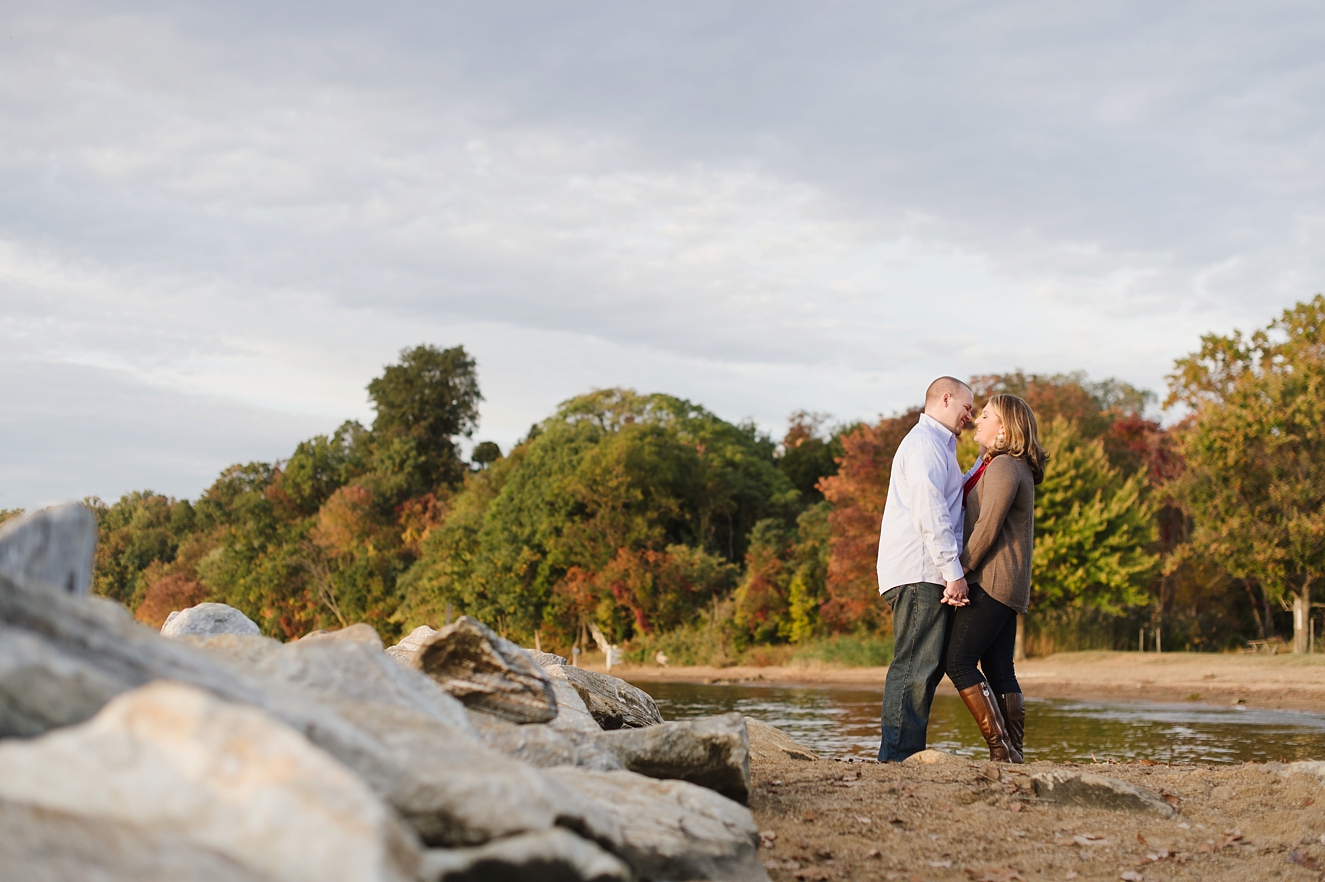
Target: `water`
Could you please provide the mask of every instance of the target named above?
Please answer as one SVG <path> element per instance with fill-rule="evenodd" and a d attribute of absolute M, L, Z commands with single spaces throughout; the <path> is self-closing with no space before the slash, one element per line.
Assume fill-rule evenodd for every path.
<path fill-rule="evenodd" d="M 1027 700 L 1026 759 L 1065 762 L 1147 759 L 1157 762 L 1237 763 L 1247 761 L 1325 759 L 1325 716 L 1298 712 L 1253 710 L 1188 702 L 1174 704 L 1090 702 L 1031 698 Z M 881 692 L 849 688 L 663 683 L 644 683 L 639 685 L 654 696 L 666 719 L 685 719 L 736 710 L 771 723 L 823 756 L 872 758 L 877 756 Z M 929 745 L 964 755 L 984 758 L 987 750 L 968 711 L 957 695 L 937 695 L 930 720 Z"/>

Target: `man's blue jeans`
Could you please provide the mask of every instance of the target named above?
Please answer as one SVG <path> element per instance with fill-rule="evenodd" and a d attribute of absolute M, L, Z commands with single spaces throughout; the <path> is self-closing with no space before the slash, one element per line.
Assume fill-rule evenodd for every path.
<path fill-rule="evenodd" d="M 941 603 L 944 585 L 922 582 L 893 587 L 882 595 L 892 608 L 895 639 L 894 656 L 887 673 L 882 706 L 882 738 L 878 758 L 882 762 L 899 762 L 925 748 L 929 714 L 935 690 L 944 673 L 942 663 L 946 633 L 950 620 L 950 607 Z"/>

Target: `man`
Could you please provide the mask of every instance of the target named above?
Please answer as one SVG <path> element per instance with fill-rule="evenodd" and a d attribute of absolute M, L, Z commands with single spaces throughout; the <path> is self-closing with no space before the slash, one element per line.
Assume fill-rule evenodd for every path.
<path fill-rule="evenodd" d="M 950 606 L 966 604 L 967 586 L 959 559 L 962 542 L 962 474 L 956 458 L 956 438 L 972 417 L 973 393 L 968 385 L 952 377 L 940 377 L 927 389 L 924 413 L 899 446 L 893 458 L 889 487 L 882 521 L 877 569 L 880 593 L 892 608 L 895 638 L 894 657 L 887 674 L 882 707 L 882 739 L 878 757 L 881 762 L 899 762 L 925 748 L 929 713 L 935 689 L 942 676 L 941 660 Z"/>

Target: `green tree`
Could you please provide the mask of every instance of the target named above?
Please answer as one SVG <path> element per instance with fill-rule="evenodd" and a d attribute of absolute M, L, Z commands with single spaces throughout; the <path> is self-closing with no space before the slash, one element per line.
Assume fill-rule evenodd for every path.
<path fill-rule="evenodd" d="M 676 547 L 696 549 L 727 563 L 738 563 L 745 555 L 748 532 L 760 518 L 789 515 L 798 495 L 773 462 L 774 445 L 751 427 L 733 425 L 682 399 L 616 389 L 596 392 L 568 401 L 509 455 L 469 478 L 447 521 L 425 545 L 423 556 L 408 576 L 410 610 L 424 611 L 423 596 L 434 615 L 442 602 L 525 636 L 544 626 L 571 635 L 585 616 L 617 639 L 625 639 L 653 615 L 632 589 L 613 594 L 612 581 L 597 575 L 633 559 L 646 569 L 664 564 L 644 552 L 680 559 Z"/>
<path fill-rule="evenodd" d="M 1158 556 L 1149 551 L 1156 538 L 1152 505 L 1147 499 L 1145 477 L 1138 472 L 1126 477 L 1109 462 L 1102 439 L 1084 440 L 1074 425 L 1059 417 L 1044 428 L 1042 442 L 1049 456 L 1042 484 L 1036 488 L 1035 546 L 1032 564 L 1033 591 L 1032 600 L 1035 610 L 1092 608 L 1114 616 L 1126 608 L 1149 602 L 1146 588 L 1158 565 Z"/>
<path fill-rule="evenodd" d="M 1295 651 L 1306 651 L 1311 587 L 1325 575 L 1325 374 L 1325 296 L 1318 295 L 1283 312 L 1281 317 L 1246 337 L 1241 333 L 1204 336 L 1199 351 L 1177 362 L 1170 379 L 1169 405 L 1184 404 L 1192 411 L 1179 440 L 1187 468 L 1172 486 L 1193 521 L 1190 542 L 1236 577 L 1257 582 L 1276 600 L 1293 599 Z"/>
<path fill-rule="evenodd" d="M 460 486 L 466 469 L 454 440 L 459 436 L 470 437 L 477 423 L 480 396 L 475 363 L 462 346 L 442 350 L 430 345 L 421 345 L 411 349 L 402 350 L 399 364 L 386 366 L 383 375 L 368 383 L 368 393 L 377 412 L 373 427 L 380 458 L 374 468 L 385 474 L 417 474 L 422 484 L 417 489 L 424 492 L 443 486 Z"/>

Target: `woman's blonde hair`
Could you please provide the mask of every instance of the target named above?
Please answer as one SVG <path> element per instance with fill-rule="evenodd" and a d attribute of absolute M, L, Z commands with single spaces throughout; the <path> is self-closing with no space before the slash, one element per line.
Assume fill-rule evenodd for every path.
<path fill-rule="evenodd" d="M 999 418 L 1003 427 L 999 442 L 986 454 L 990 457 L 1005 454 L 1024 459 L 1031 469 L 1036 484 L 1041 483 L 1048 456 L 1039 442 L 1037 420 L 1031 407 L 1021 398 L 1010 394 L 1000 393 L 992 396 L 987 403 Z"/>

